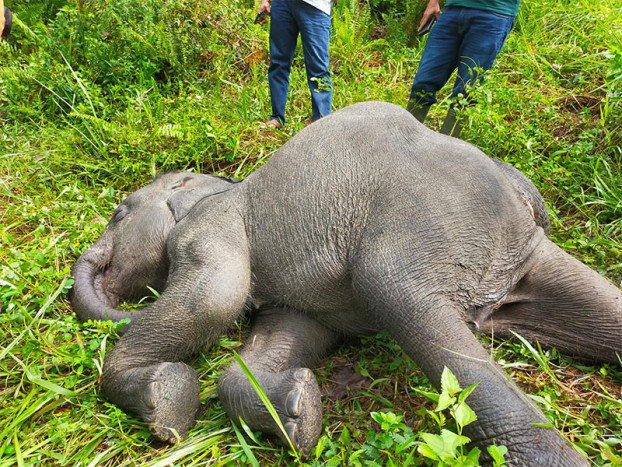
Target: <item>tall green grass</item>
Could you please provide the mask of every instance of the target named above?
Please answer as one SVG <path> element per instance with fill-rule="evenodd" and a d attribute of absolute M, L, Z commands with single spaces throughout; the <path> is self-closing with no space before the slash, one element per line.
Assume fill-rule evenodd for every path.
<path fill-rule="evenodd" d="M 98 386 L 105 351 L 117 340 L 116 329 L 107 323 L 81 325 L 72 314 L 66 294 L 71 286 L 70 269 L 79 254 L 97 239 L 114 208 L 128 192 L 146 183 L 156 172 L 186 168 L 204 172 L 248 175 L 305 124 L 311 112 L 301 53 L 294 60 L 286 131 L 265 135 L 259 124 L 270 114 L 267 81 L 268 29 L 252 24 L 254 9 L 248 1 L 65 0 L 5 1 L 18 18 L 9 43 L 0 43 L 0 465 L 194 465 L 256 462 L 265 465 L 295 462 L 283 447 L 243 428 L 235 431 L 218 402 L 214 388 L 220 371 L 232 360 L 232 350 L 240 347 L 246 326 L 243 322 L 192 363 L 199 372 L 204 413 L 188 438 L 172 447 L 154 443 L 144 425 L 107 402 Z M 468 110 L 463 137 L 493 156 L 513 163 L 533 180 L 546 197 L 553 222 L 553 240 L 620 286 L 622 279 L 622 103 L 622 12 L 616 0 L 600 2 L 523 2 L 517 24 L 495 66 L 477 93 L 480 105 Z M 427 413 L 429 384 L 418 368 L 388 339 L 365 338 L 362 347 L 345 347 L 316 371 L 326 393 L 324 433 L 308 465 L 388 465 L 409 457 L 387 444 L 388 437 L 439 429 Z M 613 365 L 586 366 L 516 339 L 511 342 L 484 341 L 512 378 L 536 399 L 549 418 L 596 466 L 621 464 L 622 436 L 621 366 Z M 424 42 L 414 38 L 412 25 L 424 1 L 392 2 L 340 0 L 333 15 L 332 61 L 335 109 L 370 98 L 405 105 Z M 377 420 L 394 420 L 391 434 L 386 434 L 370 412 L 404 414 L 404 421 L 387 415 Z M 355 371 L 358 389 L 347 393 L 333 381 Z M 448 103 L 443 101 L 431 111 L 430 126 L 438 127 Z"/>

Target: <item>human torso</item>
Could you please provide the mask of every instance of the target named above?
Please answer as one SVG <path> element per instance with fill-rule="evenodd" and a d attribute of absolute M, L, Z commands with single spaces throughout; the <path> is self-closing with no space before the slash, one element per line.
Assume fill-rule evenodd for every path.
<path fill-rule="evenodd" d="M 309 4 L 329 15 L 331 14 L 332 4 L 332 0 L 301 0 Z"/>
<path fill-rule="evenodd" d="M 471 8 L 490 12 L 510 16 L 516 16 L 518 12 L 520 0 L 447 0 L 444 7 L 460 7 Z"/>

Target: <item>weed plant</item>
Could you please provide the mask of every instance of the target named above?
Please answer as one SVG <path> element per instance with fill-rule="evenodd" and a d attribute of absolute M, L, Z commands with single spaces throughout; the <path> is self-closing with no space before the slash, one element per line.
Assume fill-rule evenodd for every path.
<path fill-rule="evenodd" d="M 244 177 L 263 164 L 310 116 L 310 101 L 300 52 L 294 61 L 285 131 L 265 134 L 258 124 L 270 114 L 267 80 L 268 35 L 266 26 L 252 25 L 256 8 L 247 0 L 200 1 L 178 0 L 4 0 L 16 17 L 10 41 L 0 45 L 0 465 L 220 465 L 233 464 L 276 465 L 296 463 L 286 449 L 244 427 L 234 428 L 218 402 L 215 390 L 218 375 L 242 343 L 247 326 L 242 322 L 192 363 L 199 373 L 203 414 L 188 438 L 172 447 L 154 442 L 144 424 L 105 401 L 99 384 L 104 355 L 117 339 L 116 327 L 108 323 L 79 323 L 70 310 L 67 294 L 72 285 L 70 268 L 80 254 L 97 239 L 114 208 L 131 191 L 147 183 L 159 171 L 186 169 Z M 463 138 L 493 156 L 513 163 L 536 183 L 548 202 L 554 241 L 618 285 L 622 286 L 622 10 L 617 0 L 599 2 L 544 0 L 523 3 L 515 28 L 495 66 L 476 93 L 480 104 L 465 111 Z M 452 422 L 434 419 L 428 380 L 391 341 L 381 336 L 362 339 L 362 346 L 345 346 L 316 371 L 325 393 L 324 432 L 307 465 L 420 465 L 426 462 L 418 446 L 427 441 L 421 432 L 441 437 Z M 620 365 L 586 365 L 517 338 L 506 342 L 483 339 L 491 354 L 542 408 L 548 418 L 595 465 L 622 465 L 622 370 Z M 372 98 L 404 105 L 426 39 L 414 39 L 408 20 L 416 26 L 424 1 L 341 0 L 334 9 L 331 57 L 335 108 Z M 443 100 L 430 114 L 429 126 L 437 129 L 448 103 Z M 341 379 L 349 374 L 350 390 Z"/>

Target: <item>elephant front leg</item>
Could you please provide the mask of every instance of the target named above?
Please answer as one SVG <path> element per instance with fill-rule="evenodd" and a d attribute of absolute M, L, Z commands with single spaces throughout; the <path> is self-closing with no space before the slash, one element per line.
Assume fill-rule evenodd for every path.
<path fill-rule="evenodd" d="M 322 431 L 322 408 L 319 387 L 310 369 L 338 343 L 338 335 L 298 312 L 281 308 L 260 311 L 253 321 L 251 334 L 240 356 L 252 372 L 274 407 L 286 432 L 294 447 L 306 455 L 316 444 Z M 287 444 L 285 436 L 274 420 L 236 361 L 222 376 L 218 385 L 219 397 L 228 414 L 236 424 L 241 417 L 251 429 L 277 436 Z"/>
<path fill-rule="evenodd" d="M 244 250 L 238 252 L 229 244 L 216 249 L 212 252 L 197 252 L 187 248 L 184 253 L 191 258 L 183 257 L 179 260 L 187 268 L 183 271 L 176 271 L 173 267 L 170 281 L 165 291 L 157 301 L 145 310 L 141 318 L 130 325 L 128 330 L 106 357 L 102 379 L 103 389 L 109 399 L 123 409 L 136 414 L 148 424 L 154 436 L 163 441 L 171 443 L 187 434 L 188 430 L 194 426 L 199 409 L 199 384 L 196 372 L 183 362 L 199 349 L 210 345 L 230 326 L 243 310 L 250 286 L 250 273 L 248 257 Z"/>
<path fill-rule="evenodd" d="M 109 399 L 117 405 L 127 411 L 138 415 L 149 427 L 153 435 L 160 440 L 172 444 L 177 440 L 185 437 L 190 429 L 194 426 L 200 409 L 199 394 L 200 388 L 196 372 L 183 362 L 165 362 L 143 367 L 138 367 L 119 372 L 107 371 L 104 380 L 104 389 Z"/>

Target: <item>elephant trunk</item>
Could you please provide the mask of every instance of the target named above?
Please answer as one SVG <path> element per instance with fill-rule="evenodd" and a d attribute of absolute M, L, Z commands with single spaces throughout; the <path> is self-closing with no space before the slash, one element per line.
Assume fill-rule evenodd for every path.
<path fill-rule="evenodd" d="M 74 284 L 71 293 L 71 301 L 73 309 L 80 320 L 84 322 L 90 320 L 103 321 L 110 320 L 117 322 L 123 319 L 135 320 L 140 316 L 140 312 L 127 312 L 115 309 L 119 301 L 117 296 L 107 290 L 107 277 L 112 256 L 112 245 L 111 236 L 104 232 L 101 238 L 80 257 L 73 268 Z"/>

